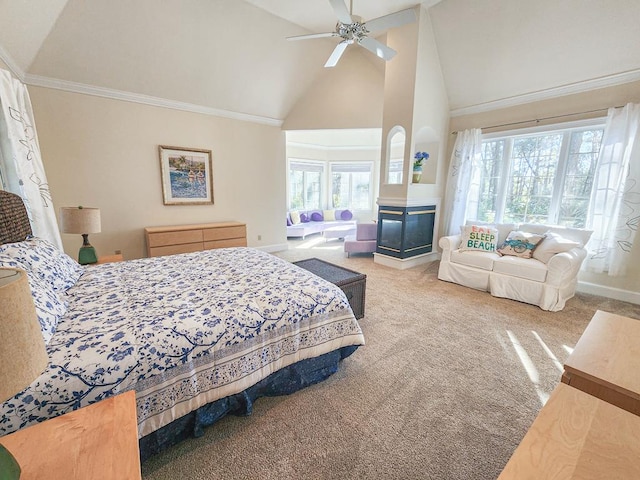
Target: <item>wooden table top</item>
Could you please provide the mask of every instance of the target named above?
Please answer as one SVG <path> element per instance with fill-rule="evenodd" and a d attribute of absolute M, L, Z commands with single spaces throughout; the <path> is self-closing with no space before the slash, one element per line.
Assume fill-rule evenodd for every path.
<path fill-rule="evenodd" d="M 640 320 L 630 318 L 601 311 L 597 311 L 576 345 L 574 350 L 565 362 L 565 369 L 567 373 L 579 375 L 633 398 L 640 399 Z"/>
<path fill-rule="evenodd" d="M 556 388 L 497 480 L 542 480 L 546 479 L 565 480 L 640 479 L 640 417 L 619 408 L 581 391 L 561 383 Z"/>
<path fill-rule="evenodd" d="M 0 442 L 12 453 L 22 469 L 21 480 L 87 480 L 109 480 L 118 479 L 135 480 L 141 478 L 141 471 L 137 431 L 135 392 L 130 391 L 26 428 L 0 438 Z"/>

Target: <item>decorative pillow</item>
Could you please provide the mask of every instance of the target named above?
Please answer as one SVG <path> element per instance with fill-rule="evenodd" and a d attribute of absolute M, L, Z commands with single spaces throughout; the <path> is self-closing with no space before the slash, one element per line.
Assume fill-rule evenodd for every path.
<path fill-rule="evenodd" d="M 287 226 L 291 226 L 292 225 L 291 218 L 289 214 L 287 214 Z"/>
<path fill-rule="evenodd" d="M 291 221 L 293 225 L 295 225 L 301 223 L 301 217 L 300 212 L 294 211 L 295 212 L 290 212 Z"/>
<path fill-rule="evenodd" d="M 323 217 L 325 221 L 335 221 L 336 219 L 334 210 L 324 210 L 323 213 Z"/>
<path fill-rule="evenodd" d="M 322 213 L 318 212 L 313 212 L 311 215 L 311 220 L 317 222 L 323 221 L 323 217 Z"/>
<path fill-rule="evenodd" d="M 341 220 L 343 220 L 347 221 L 352 219 L 353 217 L 353 216 L 352 212 L 348 210 L 344 210 L 341 214 Z"/>
<path fill-rule="evenodd" d="M 84 271 L 83 267 L 70 257 L 46 240 L 32 237 L 24 241 L 0 246 L 0 254 L 18 261 L 28 273 L 32 274 L 38 278 L 45 284 L 50 286 L 56 292 L 62 293 L 75 284 Z"/>
<path fill-rule="evenodd" d="M 512 231 L 498 249 L 498 252 L 503 255 L 517 256 L 523 258 L 531 258 L 537 246 L 545 237 L 542 235 L 520 231 Z"/>
<path fill-rule="evenodd" d="M 475 250 L 475 251 L 496 252 L 498 234 L 498 230 L 489 226 L 473 225 L 466 225 L 461 228 L 461 244 L 459 249 L 462 251 Z"/>
<path fill-rule="evenodd" d="M 576 247 L 583 246 L 578 242 L 567 239 L 556 233 L 549 231 L 544 234 L 544 240 L 540 242 L 533 252 L 533 257 L 541 262 L 546 263 L 556 254 L 566 252 Z"/>
<path fill-rule="evenodd" d="M 309 216 L 307 214 L 303 213 L 300 214 L 300 219 L 301 223 L 308 223 L 310 220 Z"/>

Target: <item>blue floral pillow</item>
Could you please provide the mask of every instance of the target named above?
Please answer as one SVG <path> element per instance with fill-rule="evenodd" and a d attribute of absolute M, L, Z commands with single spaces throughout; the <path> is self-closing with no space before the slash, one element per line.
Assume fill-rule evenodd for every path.
<path fill-rule="evenodd" d="M 28 280 L 41 330 L 45 344 L 48 344 L 56 330 L 60 318 L 65 314 L 67 307 L 55 291 L 39 279 L 39 277 L 30 272 L 23 264 L 0 253 L 0 267 L 7 267 L 18 268 L 26 271 Z"/>
<path fill-rule="evenodd" d="M 50 286 L 55 292 L 62 293 L 75 284 L 84 271 L 83 267 L 70 257 L 46 240 L 32 237 L 24 241 L 0 246 L 0 255 L 11 258 L 21 263 L 26 271 L 38 278 L 45 284 Z"/>

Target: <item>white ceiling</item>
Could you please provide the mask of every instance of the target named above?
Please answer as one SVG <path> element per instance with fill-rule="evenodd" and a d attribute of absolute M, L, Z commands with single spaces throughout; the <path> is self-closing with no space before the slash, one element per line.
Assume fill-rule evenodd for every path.
<path fill-rule="evenodd" d="M 0 0 L 0 59 L 29 83 L 44 84 L 46 79 L 73 85 L 79 84 L 267 118 L 283 120 L 323 71 L 322 66 L 337 43 L 335 38 L 287 43 L 286 36 L 333 30 L 336 20 L 328 0 L 119 0 Z M 544 92 L 551 95 L 571 89 L 589 88 L 611 81 L 620 83 L 640 79 L 640 28 L 636 27 L 640 14 L 640 0 L 429 0 L 422 3 L 429 11 L 450 105 L 454 111 L 476 106 L 495 106 L 506 99 L 532 99 Z M 367 20 L 412 6 L 415 0 L 354 0 L 353 12 Z M 372 62 L 383 63 L 362 49 L 349 47 Z"/>

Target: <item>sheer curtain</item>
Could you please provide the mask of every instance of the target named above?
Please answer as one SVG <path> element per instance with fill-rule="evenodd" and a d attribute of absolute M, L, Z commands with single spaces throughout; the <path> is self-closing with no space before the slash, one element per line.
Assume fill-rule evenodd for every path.
<path fill-rule="evenodd" d="M 445 196 L 445 207 L 444 212 L 446 216 L 446 236 L 460 233 L 460 226 L 464 224 L 467 214 L 467 198 L 474 198 L 474 191 L 477 197 L 479 167 L 479 163 L 481 159 L 481 148 L 482 142 L 481 129 L 471 129 L 458 132 L 450 163 Z"/>
<path fill-rule="evenodd" d="M 598 273 L 608 272 L 609 276 L 621 276 L 625 274 L 628 265 L 631 261 L 631 251 L 640 219 L 640 104 L 628 104 L 622 108 L 613 108 L 609 110 L 599 157 L 594 175 L 594 180 L 586 226 L 594 231 L 589 246 L 590 253 L 585 261 L 584 266 L 586 270 Z"/>
<path fill-rule="evenodd" d="M 0 171 L 3 189 L 20 195 L 26 204 L 34 235 L 47 240 L 62 249 L 62 245 L 40 152 L 30 99 L 26 86 L 12 76 L 10 72 L 0 69 Z"/>

